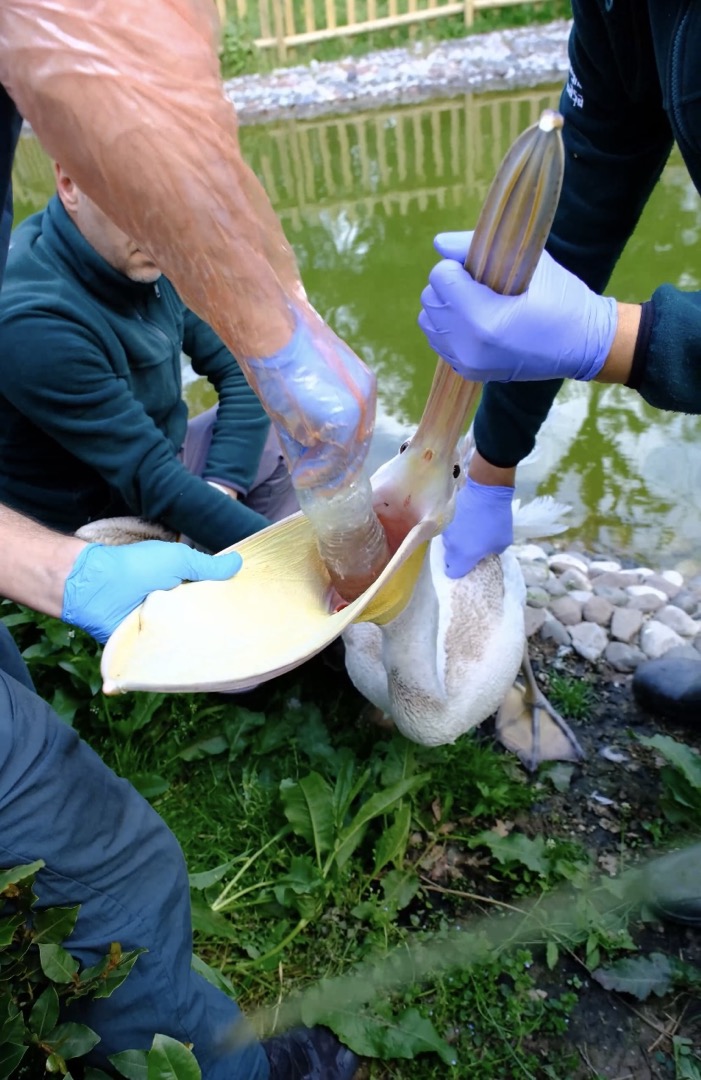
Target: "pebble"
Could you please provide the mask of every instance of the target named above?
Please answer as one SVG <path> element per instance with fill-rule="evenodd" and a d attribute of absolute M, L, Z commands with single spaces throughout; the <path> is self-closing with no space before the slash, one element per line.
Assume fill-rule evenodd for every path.
<path fill-rule="evenodd" d="M 620 560 L 589 556 L 581 551 L 554 551 L 546 545 L 530 543 L 514 548 L 527 584 L 526 624 L 528 635 L 552 642 L 562 649 L 570 648 L 578 655 L 592 663 L 605 662 L 618 673 L 629 674 L 656 664 L 670 653 L 670 662 L 693 665 L 701 699 L 701 574 L 686 579 L 676 570 L 655 571 L 648 567 L 622 566 Z"/>
<path fill-rule="evenodd" d="M 637 667 L 632 682 L 634 696 L 642 708 L 655 714 L 663 713 L 672 715 L 679 719 L 697 722 L 701 705 L 701 684 L 699 661 L 677 656 L 664 656 Z"/>

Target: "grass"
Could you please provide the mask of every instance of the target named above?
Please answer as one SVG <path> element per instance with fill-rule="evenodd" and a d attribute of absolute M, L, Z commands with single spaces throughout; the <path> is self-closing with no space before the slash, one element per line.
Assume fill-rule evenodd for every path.
<path fill-rule="evenodd" d="M 246 1013 L 262 1015 L 267 1031 L 279 1005 L 294 1008 L 295 997 L 310 991 L 303 1017 L 327 1023 L 369 1059 L 368 1080 L 463 1077 L 479 1080 L 575 1077 L 576 1054 L 564 1034 L 589 973 L 636 950 L 628 932 L 628 910 L 608 883 L 595 893 L 591 856 L 566 827 L 532 813 L 549 784 L 527 778 L 515 761 L 478 733 L 436 750 L 419 747 L 368 722 L 366 705 L 349 684 L 335 650 L 252 694 L 235 696 L 142 694 L 107 700 L 99 694 L 99 649 L 87 636 L 5 602 L 0 609 L 26 655 L 39 690 L 115 769 L 148 796 L 183 846 L 190 872 L 197 954 L 218 977 L 229 981 Z M 665 756 L 665 807 L 678 810 L 701 798 L 698 756 L 671 740 L 656 739 L 651 747 Z M 678 1079 L 694 1075 L 695 1055 L 681 1037 L 673 1049 Z M 576 711 L 575 682 L 563 680 L 558 703 Z M 355 1005 L 333 980 L 360 971 L 350 990 L 361 997 Z M 569 899 L 547 906 L 562 888 Z M 400 973 L 385 992 L 387 971 Z M 528 921 L 518 913 L 536 902 Z M 588 708 L 595 700 L 595 689 L 588 686 Z"/>

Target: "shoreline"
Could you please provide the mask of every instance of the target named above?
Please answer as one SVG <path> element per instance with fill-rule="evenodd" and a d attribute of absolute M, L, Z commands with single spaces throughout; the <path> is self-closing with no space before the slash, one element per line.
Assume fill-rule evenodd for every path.
<path fill-rule="evenodd" d="M 375 51 L 362 56 L 277 69 L 267 74 L 238 76 L 224 82 L 226 96 L 235 106 L 240 123 L 248 125 L 290 118 L 306 119 L 330 113 L 341 113 L 396 104 L 401 105 L 458 94 L 517 89 L 563 83 L 568 69 L 567 42 L 571 23 L 567 20 L 557 20 L 547 24 L 471 35 L 465 38 Z"/>

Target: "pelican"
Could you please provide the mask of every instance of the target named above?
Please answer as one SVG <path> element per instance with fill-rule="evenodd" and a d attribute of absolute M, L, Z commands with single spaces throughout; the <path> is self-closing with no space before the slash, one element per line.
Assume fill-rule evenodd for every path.
<path fill-rule="evenodd" d="M 343 632 L 346 669 L 355 687 L 412 741 L 430 746 L 452 743 L 497 712 L 496 729 L 499 740 L 532 771 L 544 760 L 577 760 L 583 756 L 575 735 L 539 690 L 529 661 L 524 622 L 526 587 L 513 546 L 500 555 L 484 558 L 464 578 L 452 579 L 445 575 L 443 541 L 440 535 L 432 539 L 408 604 L 395 618 L 381 625 L 371 622 L 356 622 Z M 561 532 L 567 527 L 560 519 L 570 509 L 545 496 L 521 507 L 520 500 L 514 500 L 514 538 L 523 541 Z"/>

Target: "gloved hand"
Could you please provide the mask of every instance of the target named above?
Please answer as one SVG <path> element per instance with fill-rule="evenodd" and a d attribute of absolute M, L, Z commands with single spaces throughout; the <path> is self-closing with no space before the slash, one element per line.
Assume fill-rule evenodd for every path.
<path fill-rule="evenodd" d="M 299 489 L 318 485 L 339 486 L 343 480 L 353 477 L 363 464 L 374 425 L 376 386 L 373 374 L 352 351 L 313 311 L 308 317 L 295 313 L 296 325 L 291 340 L 274 355 L 264 359 L 246 359 L 245 366 L 254 379 L 256 391 L 267 412 L 274 420 L 295 487 Z"/>
<path fill-rule="evenodd" d="M 479 382 L 535 381 L 558 378 L 590 380 L 599 373 L 611 348 L 617 328 L 617 304 L 615 298 L 598 296 L 576 276 L 563 268 L 546 252 L 541 256 L 527 292 L 515 297 L 505 297 L 478 283 L 462 268 L 473 234 L 469 232 L 438 234 L 433 243 L 444 259 L 434 267 L 421 297 L 422 309 L 418 321 L 432 348 L 464 378 Z"/>
<path fill-rule="evenodd" d="M 480 560 L 490 554 L 501 554 L 513 541 L 513 527 L 512 500 L 514 492 L 513 487 L 481 485 L 468 476 L 464 485 L 457 493 L 454 517 L 443 533 L 445 573 L 450 578 L 461 578 L 471 571 Z"/>
<path fill-rule="evenodd" d="M 66 581 L 61 616 L 64 621 L 85 630 L 100 642 L 104 642 L 128 614 L 141 603 L 151 591 L 169 589 L 185 581 L 224 580 L 234 576 L 242 565 L 241 556 L 234 552 L 220 556 L 212 556 L 193 549 L 184 544 L 151 540 L 132 544 L 109 546 L 90 544 L 81 550 Z"/>

